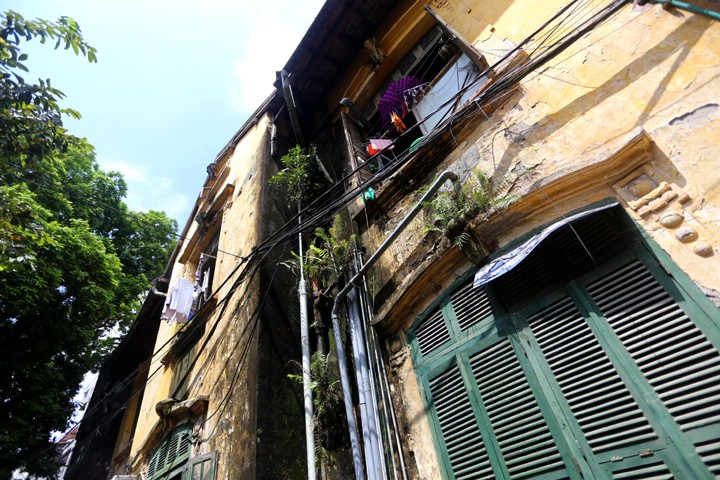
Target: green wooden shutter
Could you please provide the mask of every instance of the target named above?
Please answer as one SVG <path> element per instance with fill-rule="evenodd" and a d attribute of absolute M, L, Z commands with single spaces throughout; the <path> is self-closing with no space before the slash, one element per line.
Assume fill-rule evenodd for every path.
<path fill-rule="evenodd" d="M 461 330 L 466 330 L 492 315 L 492 306 L 488 297 L 487 290 L 483 287 L 473 289 L 472 280 L 451 295 L 451 304 L 459 326 Z"/>
<path fill-rule="evenodd" d="M 421 355 L 428 355 L 442 345 L 446 343 L 450 340 L 450 333 L 444 320 L 442 312 L 439 308 L 435 313 L 427 318 L 418 329 L 415 335 L 417 340 Z"/>
<path fill-rule="evenodd" d="M 209 453 L 194 457 L 189 460 L 185 468 L 183 475 L 183 480 L 215 480 L 216 460 L 216 452 L 211 452 Z"/>
<path fill-rule="evenodd" d="M 458 365 L 454 363 L 448 369 L 432 377 L 428 382 L 437 422 L 442 433 L 442 440 L 454 478 L 461 479 L 484 478 L 492 478 L 493 474 L 487 451 L 483 442 L 478 424 Z"/>
<path fill-rule="evenodd" d="M 147 472 L 148 480 L 154 480 L 164 478 L 165 475 L 185 464 L 190 455 L 192 428 L 192 424 L 187 423 L 178 427 L 167 437 L 160 444 L 151 458 L 149 463 Z"/>
<path fill-rule="evenodd" d="M 542 478 L 567 478 L 568 474 L 557 446 L 508 338 L 504 338 L 494 345 L 471 355 L 469 361 L 481 398 L 482 406 L 488 417 L 505 467 L 511 479 Z"/>
<path fill-rule="evenodd" d="M 433 310 L 408 334 L 438 450 L 447 478 L 555 479 L 560 478 L 666 479 L 689 480 L 720 478 L 720 313 L 662 253 L 648 254 L 648 246 L 615 234 L 624 232 L 607 219 L 592 218 L 556 233 L 514 270 L 484 288 L 474 289 L 467 283 L 439 297 Z"/>
<path fill-rule="evenodd" d="M 640 260 L 633 260 L 587 286 L 587 291 L 627 351 L 682 431 L 687 432 L 697 452 L 716 478 L 720 478 L 720 355 L 717 349 L 700 330 L 687 313 Z M 682 295 L 682 291 L 675 288 L 676 295 Z M 699 310 L 696 315 L 703 315 Z"/>
<path fill-rule="evenodd" d="M 594 454 L 613 452 L 621 448 L 643 444 L 658 438 L 590 329 L 585 318 L 567 295 L 528 317 L 528 322 L 546 360 L 569 406 Z M 609 461 L 606 456 L 599 461 Z"/>

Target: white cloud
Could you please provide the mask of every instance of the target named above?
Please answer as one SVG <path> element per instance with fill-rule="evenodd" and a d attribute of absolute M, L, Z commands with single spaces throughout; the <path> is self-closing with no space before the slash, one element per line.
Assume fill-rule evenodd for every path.
<path fill-rule="evenodd" d="M 146 211 L 150 209 L 164 211 L 169 217 L 176 218 L 180 224 L 183 220 L 182 216 L 186 215 L 191 203 L 191 196 L 185 193 L 178 191 L 171 177 L 152 171 L 148 166 L 132 165 L 127 162 L 112 159 L 98 155 L 98 163 L 103 170 L 111 170 L 120 172 L 124 177 L 128 186 L 128 192 L 125 202 L 131 210 Z"/>
<path fill-rule="evenodd" d="M 252 14 L 252 21 L 243 22 L 253 26 L 245 33 L 243 57 L 236 59 L 234 71 L 237 83 L 230 93 L 230 100 L 233 107 L 242 112 L 253 112 L 272 91 L 276 72 L 283 67 L 299 43 L 324 2 L 323 0 L 300 2 L 284 0 L 280 1 L 258 3 Z"/>
<path fill-rule="evenodd" d="M 127 182 L 145 182 L 147 178 L 147 168 L 143 166 L 133 165 L 129 163 L 121 161 L 118 161 L 98 156 L 97 160 L 102 169 L 108 171 L 116 171 L 122 174 Z"/>

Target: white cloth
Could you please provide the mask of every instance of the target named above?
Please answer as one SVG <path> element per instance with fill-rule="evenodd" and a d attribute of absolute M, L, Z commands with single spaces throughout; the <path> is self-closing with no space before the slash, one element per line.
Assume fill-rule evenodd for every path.
<path fill-rule="evenodd" d="M 179 278 L 173 284 L 168 295 L 161 317 L 170 323 L 174 321 L 178 323 L 186 323 L 188 319 L 193 301 L 193 284 L 186 280 Z"/>

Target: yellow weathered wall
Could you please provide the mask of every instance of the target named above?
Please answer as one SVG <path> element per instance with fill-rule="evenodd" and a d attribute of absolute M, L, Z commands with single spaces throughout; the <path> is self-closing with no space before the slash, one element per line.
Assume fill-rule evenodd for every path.
<path fill-rule="evenodd" d="M 717 159 L 720 152 L 720 77 L 720 22 L 679 10 L 667 11 L 658 6 L 627 6 L 621 12 L 524 80 L 519 91 L 449 155 L 435 172 L 450 168 L 462 174 L 475 167 L 512 181 L 514 192 L 528 195 L 548 178 L 572 177 L 573 192 L 558 191 L 514 207 L 519 213 L 502 229 L 503 216 L 495 219 L 499 226 L 489 229 L 495 236 L 484 239 L 499 247 L 564 213 L 606 197 L 616 197 L 627 211 L 706 293 L 720 290 L 720 264 L 716 250 L 720 242 L 720 176 Z M 386 332 L 386 342 L 399 411 L 417 467 L 417 478 L 438 478 L 437 462 L 404 334 L 433 299 L 473 264 L 458 259 L 430 278 L 421 278 L 413 290 L 426 295 L 413 295 L 404 310 L 388 312 L 395 297 L 379 307 L 380 330 L 387 324 L 402 326 Z M 565 2 L 510 1 L 506 2 L 435 0 L 429 5 L 492 62 L 521 41 L 559 9 Z M 424 258 L 435 259 L 438 249 L 448 248 L 425 234 L 420 223 L 415 221 L 383 256 L 370 275 L 373 292 L 407 290 L 415 280 L 415 272 L 429 267 Z M 621 177 L 609 170 L 605 179 L 578 173 L 590 159 L 611 158 L 637 131 L 650 140 L 649 160 Z M 379 246 L 419 197 L 410 195 L 373 221 L 361 239 L 371 252 Z M 671 196 L 654 195 L 643 186 L 635 197 L 630 191 L 632 183 L 645 181 L 652 188 L 666 184 Z M 681 217 L 680 226 L 663 226 L 659 221 L 670 214 Z M 655 210 L 647 212 L 635 204 L 645 194 Z M 697 238 L 685 243 L 677 237 L 692 238 L 693 229 Z M 526 49 L 532 54 L 533 42 Z"/>
<path fill-rule="evenodd" d="M 201 352 L 181 392 L 183 399 L 205 395 L 209 397 L 207 416 L 211 416 L 198 431 L 201 442 L 193 446 L 193 456 L 216 450 L 222 453 L 215 478 L 252 478 L 254 466 L 255 422 L 255 354 L 241 357 L 242 347 L 248 346 L 248 351 L 254 352 L 256 339 L 251 329 L 244 329 L 256 308 L 258 296 L 257 284 L 245 282 L 234 293 L 224 307 L 219 307 L 207 321 L 205 337 L 217 322 L 216 330 L 207 345 Z M 248 131 L 227 160 L 230 172 L 224 183 L 232 183 L 236 187 L 222 210 L 222 223 L 220 227 L 219 251 L 213 281 L 213 292 L 229 276 L 240 262 L 239 256 L 247 255 L 259 241 L 264 162 L 269 124 L 269 117 L 261 117 L 258 123 Z M 205 340 L 203 336 L 184 360 L 162 367 L 160 361 L 168 347 L 164 348 L 150 367 L 151 374 L 159 368 L 158 373 L 148 381 L 132 446 L 131 459 L 143 445 L 159 418 L 155 411 L 156 403 L 169 397 L 182 374 Z M 197 258 L 190 258 L 186 264 L 175 263 L 172 278 L 182 277 L 193 282 Z M 172 337 L 180 327 L 162 321 L 156 344 L 156 350 Z M 231 280 L 221 288 L 216 297 L 221 300 L 227 296 L 233 283 Z M 235 369 L 242 357 L 243 362 L 232 388 L 233 394 L 226 400 Z M 146 468 L 148 457 L 136 458 L 135 470 L 142 471 Z M 186 238 L 191 239 L 199 224 L 194 221 Z M 178 258 L 182 257 L 184 250 L 193 247 L 186 243 Z M 217 412 L 224 402 L 228 403 L 222 411 Z M 148 448 L 145 454 L 152 454 L 153 448 Z"/>

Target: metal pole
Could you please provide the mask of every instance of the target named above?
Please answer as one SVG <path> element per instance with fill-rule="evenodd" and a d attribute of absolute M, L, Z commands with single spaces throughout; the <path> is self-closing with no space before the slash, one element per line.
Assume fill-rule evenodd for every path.
<path fill-rule="evenodd" d="M 450 171 L 444 171 L 435 181 L 428 190 L 400 223 L 366 263 L 338 294 L 335 299 L 331 315 L 332 319 L 338 357 L 338 361 L 348 424 L 356 478 L 360 480 L 364 479 L 362 468 L 362 461 L 359 446 L 359 442 L 353 409 L 345 356 L 340 333 L 339 318 L 339 309 L 343 300 L 354 286 L 355 282 L 362 277 L 388 247 L 392 244 L 399 234 L 403 231 L 419 212 L 422 208 L 424 203 L 437 192 L 446 179 L 454 182 L 458 179 L 456 174 Z"/>
<path fill-rule="evenodd" d="M 300 305 L 300 317 L 303 383 L 307 458 L 308 480 L 315 480 L 316 476 L 314 431 L 313 422 L 313 408 L 311 384 L 311 371 L 308 315 L 308 298 L 307 287 L 304 275 L 303 254 L 302 231 L 298 233 L 299 249 L 300 278 L 298 290 Z M 302 224 L 301 215 L 298 220 L 301 226 Z M 299 204 L 297 209 L 301 210 Z"/>
<path fill-rule="evenodd" d="M 715 20 L 720 20 L 720 12 L 714 11 L 709 9 L 703 8 L 684 2 L 676 0 L 646 0 L 657 4 L 661 4 L 663 7 L 670 6 L 681 9 L 686 10 L 698 14 L 704 15 Z"/>

